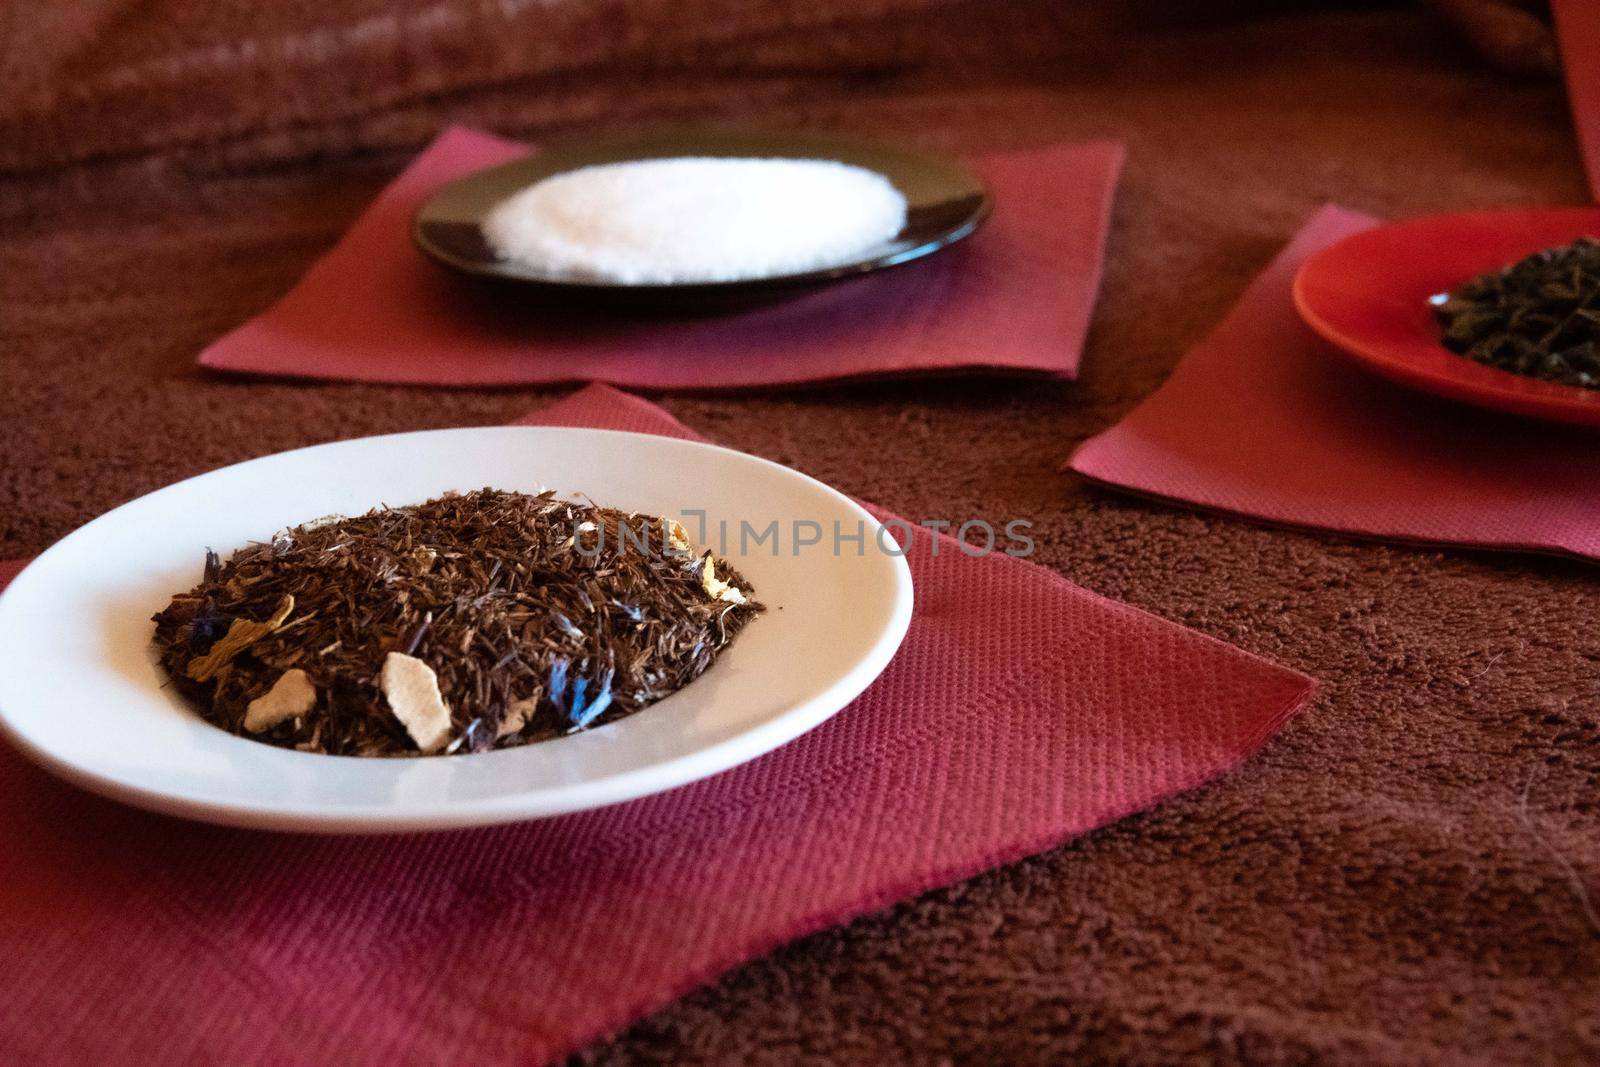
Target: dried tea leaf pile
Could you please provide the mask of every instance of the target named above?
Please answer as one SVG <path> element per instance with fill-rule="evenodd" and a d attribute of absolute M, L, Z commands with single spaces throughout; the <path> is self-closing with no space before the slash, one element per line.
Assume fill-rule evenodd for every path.
<path fill-rule="evenodd" d="M 743 579 L 709 553 L 696 555 L 676 522 L 538 495 L 486 489 L 350 518 L 304 524 L 236 552 L 226 563 L 208 552 L 203 580 L 156 615 L 155 645 L 173 682 L 216 726 L 266 742 L 313 752 L 371 756 L 472 752 L 553 738 L 635 713 L 697 678 L 760 608 Z"/>
<path fill-rule="evenodd" d="M 1472 278 L 1435 303 L 1435 313 L 1442 327 L 1445 347 L 1486 365 L 1522 375 L 1582 388 L 1600 389 L 1600 241 L 1585 237 L 1570 245 L 1537 252 L 1505 268 Z"/>

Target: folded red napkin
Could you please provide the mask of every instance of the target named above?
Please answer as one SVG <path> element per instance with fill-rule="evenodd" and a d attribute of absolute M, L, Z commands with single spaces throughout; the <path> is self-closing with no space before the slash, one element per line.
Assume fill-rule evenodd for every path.
<path fill-rule="evenodd" d="M 1070 468 L 1095 480 L 1130 490 L 1277 522 L 1376 537 L 1491 548 L 1545 550 L 1600 558 L 1600 480 L 1594 476 L 1595 433 L 1552 426 L 1453 403 L 1388 383 L 1348 363 L 1303 325 L 1291 301 L 1291 281 L 1302 262 L 1317 250 L 1377 223 L 1370 217 L 1329 206 L 1318 213 L 1250 287 L 1222 324 L 1187 354 L 1168 380 L 1119 424 L 1084 443 L 1070 459 Z"/>
<path fill-rule="evenodd" d="M 1553 0 L 1552 10 L 1574 124 L 1593 196 L 1600 200 L 1600 5 L 1593 0 Z"/>
<path fill-rule="evenodd" d="M 1310 697 L 1312 681 L 1215 640 L 1077 588 L 1052 571 L 1002 555 L 971 559 L 949 538 L 918 537 L 909 556 L 918 598 L 908 637 L 889 669 L 854 703 L 818 729 L 750 764 L 657 797 L 549 821 L 420 837 L 318 838 L 229 830 L 154 816 L 97 800 L 45 776 L 0 745 L 0 831 L 7 873 L 0 885 L 0 1062 L 44 1065 L 98 1062 L 531 1064 L 551 1059 L 617 1029 L 733 965 L 803 934 L 1042 849 L 1218 775 L 1255 749 Z M 596 385 L 528 421 L 695 436 L 656 406 Z"/>
<path fill-rule="evenodd" d="M 995 193 L 995 213 L 977 235 L 927 260 L 823 289 L 784 303 L 712 317 L 651 319 L 519 309 L 511 298 L 488 299 L 425 258 L 410 243 L 411 216 L 433 191 L 457 177 L 523 155 L 525 147 L 480 133 L 453 128 L 419 156 L 280 302 L 206 349 L 199 361 L 209 368 L 267 375 L 462 386 L 525 384 L 595 380 L 650 389 L 722 389 L 917 372 L 998 370 L 1074 376 L 1097 289 L 1114 188 L 1124 154 L 1121 144 L 1102 142 L 985 157 L 979 167 Z"/>

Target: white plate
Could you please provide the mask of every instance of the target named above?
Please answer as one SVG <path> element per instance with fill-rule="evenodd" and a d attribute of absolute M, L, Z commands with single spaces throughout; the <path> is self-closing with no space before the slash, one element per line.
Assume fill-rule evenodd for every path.
<path fill-rule="evenodd" d="M 817 726 L 857 696 L 886 666 L 904 636 L 911 615 L 912 581 L 904 560 L 873 547 L 874 519 L 854 502 L 813 479 L 767 461 L 718 447 L 653 436 L 597 430 L 508 427 L 434 431 L 352 440 L 269 456 L 190 479 L 126 504 L 67 536 L 28 567 L 0 598 L 0 730 L 44 768 L 95 792 L 152 810 L 226 824 L 296 831 L 367 832 L 426 830 L 542 817 L 615 803 L 681 785 L 750 760 Z M 734 562 L 767 606 L 700 680 L 626 720 L 567 738 L 477 755 L 399 759 L 337 757 L 276 748 L 211 727 L 166 686 L 150 646 L 153 613 L 198 580 L 207 546 L 225 555 L 247 542 L 319 516 L 422 502 L 443 492 L 484 487 L 531 491 L 547 486 L 564 496 L 586 494 L 597 503 L 675 518 L 689 508 L 707 512 L 706 543 Z M 741 519 L 759 532 L 776 519 L 783 543 L 739 544 Z M 822 544 L 794 550 L 792 522 L 820 523 Z M 832 546 L 833 523 L 848 533 L 865 523 L 866 548 Z M 720 520 L 729 523 L 727 551 L 717 544 Z"/>

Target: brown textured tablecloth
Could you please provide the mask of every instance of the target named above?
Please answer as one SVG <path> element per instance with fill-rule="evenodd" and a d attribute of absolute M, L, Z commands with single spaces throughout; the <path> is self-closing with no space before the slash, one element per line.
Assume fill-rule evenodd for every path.
<path fill-rule="evenodd" d="M 1480 70 L 1417 15 L 1393 13 L 1294 15 L 1230 28 L 1156 32 L 996 74 L 803 75 L 804 92 L 703 92 L 695 104 L 797 121 L 895 133 L 956 150 L 1000 149 L 1115 135 L 1130 145 L 1100 306 L 1078 384 L 916 383 L 665 401 L 688 424 L 912 516 L 1026 517 L 1035 523 L 1040 559 L 1080 583 L 1310 672 L 1326 684 L 1318 704 L 1232 777 L 1058 850 L 795 944 L 729 975 L 588 1054 L 594 1062 L 1122 1062 L 1571 1063 L 1600 1061 L 1600 570 L 1557 560 L 1384 546 L 1265 528 L 1106 494 L 1056 471 L 1071 445 L 1124 413 L 1218 317 L 1313 207 L 1326 199 L 1387 216 L 1489 204 L 1583 200 L 1582 175 L 1558 84 L 1512 84 Z M 32 553 L 104 509 L 181 476 L 265 452 L 344 436 L 409 428 L 507 421 L 542 394 L 237 382 L 200 375 L 194 352 L 280 294 L 404 159 L 397 149 L 359 156 L 333 150 L 406 138 L 427 120 L 502 118 L 504 132 L 527 135 L 549 116 L 546 97 L 521 108 L 516 81 L 347 120 L 376 126 L 247 138 L 71 164 L 35 160 L 0 178 L 0 558 Z M 916 446 L 883 452 L 888 436 Z"/>

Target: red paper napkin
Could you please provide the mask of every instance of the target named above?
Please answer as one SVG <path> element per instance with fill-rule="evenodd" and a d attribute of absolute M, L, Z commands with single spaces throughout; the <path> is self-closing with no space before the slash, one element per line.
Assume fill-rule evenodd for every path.
<path fill-rule="evenodd" d="M 510 298 L 487 299 L 422 256 L 409 240 L 412 215 L 434 190 L 457 177 L 523 155 L 525 147 L 480 133 L 453 128 L 419 156 L 279 303 L 209 347 L 199 359 L 206 367 L 252 374 L 461 386 L 507 385 L 596 380 L 651 389 L 721 389 L 920 372 L 995 370 L 1074 376 L 1097 289 L 1114 188 L 1124 154 L 1121 144 L 1102 142 L 985 157 L 979 164 L 996 197 L 995 213 L 977 235 L 927 260 L 824 289 L 785 303 L 713 317 L 649 319 L 518 309 Z"/>
<path fill-rule="evenodd" d="M 1598 438 L 1590 431 L 1552 426 L 1448 402 L 1383 381 L 1348 363 L 1303 325 L 1291 302 L 1291 282 L 1301 263 L 1320 248 L 1377 224 L 1373 218 L 1329 206 L 1318 213 L 1252 285 L 1221 326 L 1187 354 L 1168 380 L 1119 424 L 1084 443 L 1069 460 L 1069 467 L 1092 479 L 1130 490 L 1277 522 L 1385 538 L 1492 548 L 1545 550 L 1600 558 L 1600 481 L 1593 473 Z"/>
<path fill-rule="evenodd" d="M 1553 0 L 1552 9 L 1574 123 L 1593 196 L 1600 200 L 1600 4 L 1592 0 Z"/>
<path fill-rule="evenodd" d="M 45 1065 L 99 1062 L 528 1064 L 548 1060 L 621 1027 L 733 965 L 806 933 L 1037 851 L 1209 779 L 1241 761 L 1307 701 L 1313 682 L 1230 646 L 1075 587 L 1051 571 L 1001 555 L 974 560 L 948 539 L 919 538 L 909 556 L 918 599 L 907 640 L 888 670 L 856 702 L 818 729 L 750 764 L 657 797 L 550 821 L 422 837 L 320 838 L 226 830 L 127 810 L 52 781 L 0 745 L 0 832 L 7 870 L 0 886 L 0 1062 Z M 533 417 L 540 424 L 603 426 L 692 438 L 689 430 L 645 402 L 597 385 Z"/>

